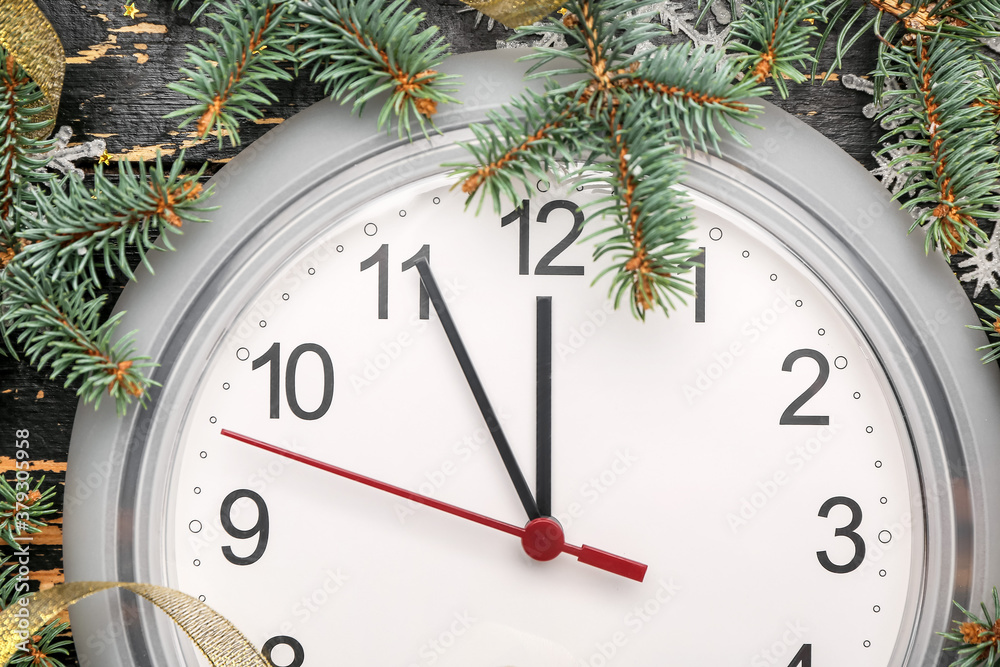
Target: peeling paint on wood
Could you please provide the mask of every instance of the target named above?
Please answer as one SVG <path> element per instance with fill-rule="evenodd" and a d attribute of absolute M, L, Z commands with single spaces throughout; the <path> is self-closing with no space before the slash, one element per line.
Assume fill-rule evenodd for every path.
<path fill-rule="evenodd" d="M 28 470 L 31 471 L 36 471 L 60 473 L 65 473 L 67 467 L 67 463 L 53 460 L 30 460 Z M 6 472 L 14 470 L 16 461 L 13 457 L 4 456 L 0 456 L 0 473 Z"/>
<path fill-rule="evenodd" d="M 186 140 L 182 142 L 179 146 L 179 150 L 186 150 L 196 146 L 202 145 L 208 142 L 208 139 L 202 139 L 198 140 Z"/>
<path fill-rule="evenodd" d="M 38 533 L 32 534 L 31 546 L 56 545 L 62 546 L 63 533 L 60 519 L 60 523 L 53 522 L 47 525 Z"/>
<path fill-rule="evenodd" d="M 177 148 L 170 144 L 163 143 L 150 146 L 133 146 L 133 148 L 125 151 L 113 154 L 118 159 L 125 159 L 131 161 L 148 161 L 155 160 L 158 152 L 164 156 L 171 156 L 177 152 Z"/>
<path fill-rule="evenodd" d="M 68 57 L 66 60 L 67 64 L 85 64 L 93 62 L 99 58 L 107 56 L 110 50 L 120 49 L 121 47 L 117 45 L 117 35 L 109 35 L 107 40 L 99 44 L 93 45 L 86 49 L 77 52 L 78 57 Z"/>
<path fill-rule="evenodd" d="M 65 579 L 63 569 L 59 568 L 58 569 L 42 570 L 32 571 L 29 576 L 29 580 L 39 581 L 39 590 L 46 590 L 58 584 L 64 583 Z"/>
<path fill-rule="evenodd" d="M 156 24 L 144 22 L 138 24 L 125 26 L 118 28 L 110 29 L 109 32 L 120 33 L 153 34 L 166 34 L 168 30 L 167 26 L 162 24 Z"/>
<path fill-rule="evenodd" d="M 66 462 L 50 460 L 30 460 L 28 467 L 28 471 L 36 471 L 65 473 L 67 466 Z M 14 470 L 16 461 L 14 457 L 0 456 L 0 473 Z"/>

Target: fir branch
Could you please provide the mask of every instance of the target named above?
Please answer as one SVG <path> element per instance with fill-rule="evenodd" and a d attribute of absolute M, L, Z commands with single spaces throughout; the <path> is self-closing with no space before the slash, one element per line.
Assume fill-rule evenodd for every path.
<path fill-rule="evenodd" d="M 692 143 L 706 149 L 709 144 L 717 149 L 719 136 L 717 128 L 722 127 L 731 136 L 746 145 L 747 141 L 734 125 L 733 121 L 748 123 L 763 111 L 761 106 L 744 101 L 749 97 L 762 95 L 768 90 L 751 78 L 733 85 L 739 65 L 725 57 L 721 51 L 682 44 L 656 50 L 634 67 L 619 73 L 614 80 L 615 87 L 623 92 L 650 93 L 633 99 L 639 105 L 652 102 L 655 107 L 666 105 L 666 115 L 674 132 L 680 133 Z"/>
<path fill-rule="evenodd" d="M 0 70 L 0 255 L 15 251 L 14 245 L 19 229 L 15 208 L 20 196 L 20 189 L 25 183 L 38 182 L 49 177 L 36 171 L 46 165 L 49 160 L 43 155 L 53 146 L 51 141 L 34 139 L 29 135 L 47 126 L 48 122 L 32 120 L 39 114 L 48 109 L 41 91 L 31 80 L 10 54 L 0 47 L 0 62 L 4 63 Z"/>
<path fill-rule="evenodd" d="M 939 30 L 952 36 L 993 36 L 996 32 L 995 25 L 1000 6 L 995 0 L 978 0 L 957 2 L 926 0 L 918 0 L 912 4 L 901 0 L 868 0 L 878 11 L 892 17 L 907 30 L 913 33 L 933 33 Z"/>
<path fill-rule="evenodd" d="M 914 146 L 920 151 L 907 157 L 908 164 L 900 170 L 908 182 L 896 196 L 904 197 L 903 206 L 911 210 L 926 208 L 917 218 L 911 230 L 920 225 L 928 228 L 926 250 L 941 248 L 947 255 L 960 252 L 969 245 L 986 241 L 986 234 L 978 227 L 977 219 L 993 217 L 1000 198 L 993 193 L 1000 171 L 997 164 L 998 149 L 994 141 L 995 123 L 983 106 L 974 106 L 983 90 L 976 77 L 981 71 L 981 60 L 970 43 L 939 36 L 927 43 L 921 36 L 914 47 L 899 47 L 888 54 L 890 75 L 899 77 L 910 85 L 901 90 L 888 92 L 883 117 L 896 126 L 882 140 L 892 142 L 882 152 Z"/>
<path fill-rule="evenodd" d="M 13 549 L 18 550 L 22 547 L 15 539 L 20 535 L 39 533 L 45 525 L 43 517 L 55 513 L 53 499 L 55 491 L 54 487 L 42 490 L 43 477 L 37 480 L 32 488 L 23 488 L 22 483 L 17 483 L 18 490 L 7 481 L 4 477 L 0 476 L 0 539 Z M 0 593 L 0 602 L 5 599 Z"/>
<path fill-rule="evenodd" d="M 957 628 L 950 632 L 940 634 L 946 639 L 956 642 L 959 646 L 945 648 L 957 652 L 958 657 L 951 663 L 951 667 L 973 667 L 981 664 L 987 667 L 997 667 L 1000 663 L 1000 653 L 997 648 L 1000 644 L 1000 596 L 995 586 L 993 592 L 993 612 L 982 602 L 983 619 L 954 602 L 955 606 L 962 611 L 968 620 L 964 622 L 955 621 Z"/>
<path fill-rule="evenodd" d="M 201 15 L 205 11 L 214 4 L 217 0 L 193 0 L 201 3 L 195 10 L 192 16 L 192 21 L 197 20 Z M 173 0 L 173 8 L 177 10 L 185 9 L 192 0 Z"/>
<path fill-rule="evenodd" d="M 511 201 L 519 201 L 515 183 L 520 183 L 530 190 L 535 181 L 556 170 L 559 162 L 573 162 L 586 148 L 585 139 L 589 133 L 580 126 L 588 118 L 581 115 L 577 103 L 567 96 L 547 98 L 530 90 L 503 107 L 500 113 L 491 112 L 487 115 L 492 124 L 471 126 L 477 141 L 463 144 L 473 157 L 473 163 L 459 163 L 443 165 L 454 169 L 453 175 L 462 179 L 462 190 L 472 198 L 477 192 L 482 194 L 479 207 L 488 196 L 492 201 L 495 211 L 501 210 L 501 195 Z"/>
<path fill-rule="evenodd" d="M 987 110 L 993 116 L 994 120 L 1000 123 L 1000 63 L 991 58 L 982 58 L 981 61 L 983 69 L 982 72 L 985 78 L 980 97 L 972 104 L 975 106 L 980 106 Z"/>
<path fill-rule="evenodd" d="M 899 45 L 913 46 L 920 35 L 929 38 L 936 34 L 972 41 L 997 35 L 998 24 L 997 20 L 1000 4 L 997 0 L 967 0 L 955 1 L 917 0 L 911 3 L 900 0 L 832 0 L 823 7 L 822 20 L 827 25 L 815 51 L 817 57 L 835 28 L 838 32 L 835 58 L 829 69 L 830 74 L 839 69 L 846 55 L 862 36 L 872 30 L 880 42 L 876 62 L 876 103 L 881 100 L 881 81 L 885 75 L 887 55 Z"/>
<path fill-rule="evenodd" d="M 18 594 L 20 587 L 18 583 L 16 575 L 18 567 L 17 562 L 9 565 L 0 572 L 0 610 L 4 609 L 20 597 Z M 0 559 L 0 567 L 4 566 L 9 558 L 5 556 Z"/>
<path fill-rule="evenodd" d="M 69 656 L 68 648 L 73 642 L 68 632 L 70 627 L 68 623 L 56 620 L 48 624 L 42 631 L 31 636 L 28 641 L 27 652 L 20 651 L 8 662 L 8 667 L 65 667 L 64 663 L 54 655 Z"/>
<path fill-rule="evenodd" d="M 985 345 L 976 348 L 977 351 L 984 352 L 982 363 L 989 363 L 1000 359 L 1000 313 L 980 303 L 974 304 L 986 317 L 980 316 L 981 325 L 970 325 L 969 328 L 986 332 L 989 342 Z M 991 289 L 994 298 L 1000 300 L 1000 289 Z"/>
<path fill-rule="evenodd" d="M 594 254 L 595 260 L 608 254 L 614 263 L 597 277 L 613 272 L 610 292 L 617 307 L 627 291 L 633 313 L 643 320 L 647 311 L 659 305 L 666 315 L 673 306 L 672 297 L 684 293 L 693 294 L 689 281 L 676 276 L 696 266 L 692 259 L 697 252 L 687 235 L 693 231 L 694 223 L 686 197 L 676 187 L 684 177 L 683 159 L 675 144 L 664 143 L 655 128 L 656 111 L 636 104 L 610 108 L 608 114 L 611 160 L 604 164 L 606 177 L 596 174 L 588 180 L 607 183 L 614 192 L 592 216 L 610 218 L 615 224 L 593 236 L 608 236 L 599 242 Z"/>
<path fill-rule="evenodd" d="M 279 80 L 291 80 L 293 76 L 278 65 L 292 56 L 285 46 L 285 32 L 281 24 L 287 6 L 283 0 L 224 0 L 213 5 L 219 11 L 206 14 L 219 25 L 215 29 L 200 27 L 199 32 L 207 36 L 209 41 L 202 40 L 196 45 L 190 44 L 185 62 L 190 66 L 180 70 L 187 79 L 168 84 L 168 88 L 193 98 L 198 104 L 169 113 L 166 117 L 182 117 L 180 128 L 197 120 L 197 133 L 204 138 L 214 129 L 222 146 L 224 136 L 228 134 L 232 145 L 240 144 L 237 116 L 252 120 L 264 116 L 258 107 L 278 100 L 267 84 Z M 198 11 L 205 10 L 206 3 Z"/>
<path fill-rule="evenodd" d="M 42 517 L 56 512 L 53 506 L 54 486 L 41 492 L 40 488 L 44 477 L 36 483 L 34 489 L 22 490 L 19 494 L 4 478 L 0 476 L 0 537 L 14 550 L 19 552 L 23 546 L 14 540 L 18 534 L 37 534 L 46 525 Z M 7 665 L 55 667 L 64 667 L 64 663 L 54 656 L 66 656 L 72 641 L 68 635 L 69 624 L 55 619 L 41 631 L 29 637 L 23 645 L 26 650 L 18 652 Z M 15 562 L 0 571 L 0 611 L 32 594 L 28 590 L 27 577 L 21 573 L 21 565 Z M 17 520 L 18 513 L 27 514 L 29 518 L 27 522 Z M 27 482 L 15 482 L 16 488 L 27 487 Z M 6 556 L 0 559 L 0 568 L 8 561 Z"/>
<path fill-rule="evenodd" d="M 99 164 L 95 172 L 93 188 L 87 188 L 80 179 L 69 176 L 52 188 L 51 194 L 37 193 L 33 200 L 34 210 L 24 210 L 24 217 L 32 220 L 22 231 L 22 237 L 30 243 L 21 255 L 24 266 L 35 272 L 43 272 L 56 281 L 66 279 L 75 286 L 83 279 L 100 286 L 102 273 L 114 279 L 115 267 L 130 278 L 135 278 L 126 253 L 129 248 L 137 250 L 143 264 L 152 272 L 147 256 L 149 249 L 173 249 L 169 236 L 181 233 L 184 223 L 205 222 L 197 215 L 210 209 L 204 206 L 205 193 L 198 181 L 206 166 L 194 173 L 184 174 L 183 154 L 167 173 L 160 156 L 150 168 L 140 161 L 137 175 L 128 161 L 119 161 L 118 179 L 110 181 Z M 161 245 L 153 245 L 159 237 Z"/>
<path fill-rule="evenodd" d="M 611 224 L 590 237 L 600 236 L 594 259 L 607 256 L 614 263 L 603 274 L 613 272 L 610 290 L 617 305 L 627 292 L 633 312 L 640 318 L 657 305 L 666 311 L 691 291 L 689 281 L 678 276 L 693 266 L 695 251 L 686 235 L 692 230 L 689 207 L 683 195 L 672 187 L 682 179 L 683 163 L 678 144 L 684 140 L 704 148 L 717 145 L 720 129 L 745 142 L 733 121 L 747 122 L 761 110 L 744 99 L 767 90 L 751 78 L 732 86 L 739 64 L 726 59 L 723 52 L 681 44 L 633 53 L 635 45 L 650 40 L 662 27 L 648 25 L 639 10 L 650 2 L 635 3 L 630 0 L 570 0 L 565 18 L 523 29 L 520 34 L 553 33 L 567 43 L 566 51 L 536 47 L 530 75 L 547 78 L 545 94 L 527 93 L 491 116 L 492 127 L 473 126 L 477 141 L 466 146 L 474 162 L 452 166 L 470 200 L 491 198 L 499 212 L 501 196 L 518 202 L 517 183 L 528 186 L 561 163 L 571 165 L 569 178 L 582 177 L 588 182 L 600 182 L 616 193 L 602 202 L 587 218 L 610 217 Z M 571 82 L 560 85 L 552 77 L 571 74 Z"/>
<path fill-rule="evenodd" d="M 455 76 L 441 74 L 438 70 L 449 48 L 435 27 L 417 32 L 424 12 L 410 8 L 408 0 L 395 0 L 391 2 L 344 0 L 312 0 L 297 4 L 292 20 L 300 26 L 295 40 L 301 66 L 311 67 L 311 79 L 324 85 L 326 94 L 342 103 L 353 102 L 353 110 L 361 114 L 367 102 L 380 93 L 389 94 L 378 115 L 377 128 L 385 127 L 393 115 L 397 116 L 400 136 L 410 134 L 412 121 L 416 120 L 422 131 L 427 132 L 426 122 L 435 115 L 439 103 L 457 101 L 448 94 L 455 90 L 450 85 Z"/>
<path fill-rule="evenodd" d="M 562 75 L 583 76 L 584 80 L 558 92 L 575 91 L 579 96 L 589 90 L 590 97 L 611 89 L 613 77 L 626 71 L 632 64 L 641 60 L 644 54 L 634 54 L 635 46 L 669 34 L 665 27 L 648 21 L 653 12 L 642 12 L 643 8 L 653 4 L 655 0 L 571 0 L 563 7 L 568 11 L 562 20 L 552 19 L 519 29 L 517 38 L 550 34 L 566 42 L 566 48 L 536 47 L 533 53 L 525 57 L 525 61 L 533 61 L 528 77 L 545 78 Z"/>
<path fill-rule="evenodd" d="M 811 39 L 819 34 L 813 24 L 818 16 L 817 8 L 822 0 L 781 0 L 777 2 L 760 2 L 749 5 L 741 17 L 732 26 L 731 38 L 744 41 L 728 43 L 729 50 L 745 53 L 744 70 L 760 84 L 771 78 L 781 96 L 787 99 L 788 91 L 785 79 L 800 83 L 806 80 L 806 75 L 798 69 L 811 62 L 816 63 L 815 58 L 808 54 L 808 45 Z"/>
<path fill-rule="evenodd" d="M 80 379 L 77 395 L 87 402 L 94 402 L 98 406 L 105 391 L 115 400 L 119 414 L 123 414 L 135 398 L 144 404 L 146 387 L 152 383 L 143 371 L 154 365 L 148 358 L 135 356 L 131 332 L 113 343 L 112 337 L 123 313 L 118 314 L 99 325 L 101 309 L 106 297 L 93 298 L 88 285 L 82 285 L 71 291 L 66 283 L 56 283 L 46 277 L 33 275 L 16 261 L 8 265 L 0 286 L 7 310 L 0 315 L 0 329 L 10 349 L 14 338 L 31 363 L 41 370 L 51 366 L 50 378 L 66 375 L 66 386 Z"/>

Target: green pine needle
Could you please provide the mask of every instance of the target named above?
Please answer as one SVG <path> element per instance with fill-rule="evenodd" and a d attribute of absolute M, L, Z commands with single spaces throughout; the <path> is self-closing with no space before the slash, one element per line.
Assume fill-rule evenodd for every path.
<path fill-rule="evenodd" d="M 130 249 L 135 249 L 144 265 L 152 272 L 147 255 L 151 249 L 173 249 L 169 236 L 182 233 L 183 225 L 205 221 L 198 215 L 210 209 L 203 204 L 206 195 L 198 181 L 205 167 L 195 173 L 184 174 L 183 154 L 167 172 L 159 155 L 151 167 L 140 161 L 136 175 L 129 161 L 119 161 L 118 178 L 113 181 L 106 176 L 100 164 L 96 169 L 93 188 L 89 188 L 79 179 L 71 175 L 54 185 L 50 194 L 39 193 L 32 201 L 33 209 L 24 211 L 25 224 L 21 236 L 30 243 L 18 257 L 18 261 L 33 272 L 43 272 L 54 281 L 66 280 L 75 286 L 86 280 L 100 286 L 103 274 L 114 280 L 116 269 L 129 278 L 135 278 L 126 253 Z M 153 245 L 158 236 L 161 245 Z"/>
<path fill-rule="evenodd" d="M 43 491 L 41 487 L 44 480 L 44 476 L 34 481 L 33 486 L 30 480 L 18 481 L 16 477 L 12 485 L 4 477 L 0 476 L 0 539 L 13 549 L 20 550 L 21 546 L 17 541 L 17 536 L 38 534 L 45 525 L 43 517 L 56 512 L 53 501 L 55 490 L 52 486 Z M 0 602 L 7 600 L 0 589 Z M 0 580 L 5 579 L 0 575 Z"/>
<path fill-rule="evenodd" d="M 48 278 L 34 275 L 24 268 L 18 260 L 7 266 L 0 284 L 6 310 L 0 316 L 0 329 L 9 349 L 19 346 L 30 362 L 41 370 L 50 368 L 50 377 L 66 376 L 65 386 L 78 382 L 77 396 L 98 407 L 105 393 L 115 400 L 119 414 L 123 414 L 135 399 L 144 404 L 147 387 L 152 383 L 144 371 L 155 365 L 146 357 L 136 357 L 131 333 L 113 342 L 112 338 L 123 312 L 100 324 L 100 312 L 106 297 L 93 298 L 89 284 L 70 289 L 67 283 L 57 283 Z"/>
<path fill-rule="evenodd" d="M 611 275 L 610 293 L 617 305 L 627 296 L 634 314 L 642 319 L 647 311 L 659 307 L 666 313 L 693 291 L 683 274 L 695 265 L 696 250 L 688 237 L 693 228 L 689 203 L 675 186 L 683 180 L 682 144 L 715 149 L 723 132 L 745 143 L 735 123 L 748 123 L 762 110 L 745 99 L 767 91 L 750 77 L 734 85 L 740 64 L 719 51 L 680 44 L 634 54 L 634 47 L 664 29 L 644 23 L 640 10 L 650 3 L 627 0 L 570 0 L 566 17 L 523 29 L 520 34 L 551 32 L 564 37 L 568 50 L 539 49 L 525 58 L 535 61 L 530 73 L 546 79 L 546 93 L 528 92 L 489 117 L 491 126 L 473 125 L 476 141 L 465 145 L 473 161 L 451 165 L 470 199 L 491 200 L 499 213 L 503 199 L 520 202 L 519 189 L 571 164 L 567 178 L 601 184 L 615 193 L 590 210 L 588 221 L 602 217 L 604 227 L 589 237 L 598 239 L 594 257 L 611 259 L 612 266 L 598 276 Z"/>
<path fill-rule="evenodd" d="M 985 667 L 1000 667 L 1000 654 L 996 651 L 1000 638 L 996 632 L 997 622 L 1000 611 L 1000 595 L 994 586 L 992 595 L 993 609 L 992 613 L 983 602 L 982 604 L 983 618 L 978 617 L 955 602 L 955 606 L 962 611 L 968 620 L 964 622 L 955 621 L 957 628 L 952 631 L 938 634 L 956 643 L 960 645 L 944 649 L 958 652 L 957 657 L 949 667 L 973 667 L 981 665 Z"/>
<path fill-rule="evenodd" d="M 10 666 L 19 665 L 26 667 L 65 667 L 63 662 L 54 656 L 69 656 L 68 648 L 72 643 L 69 633 L 69 624 L 55 619 L 42 630 L 29 637 L 23 642 L 19 643 L 19 650 L 7 664 Z M 18 603 L 22 599 L 29 598 L 34 594 L 28 592 L 27 577 L 21 574 L 21 565 L 15 562 L 0 571 L 0 610 L 5 609 L 12 604 Z M 7 556 L 0 560 L 0 568 L 7 562 Z M 50 488 L 46 493 L 51 493 L 54 489 Z M 20 546 L 15 546 L 16 550 L 20 551 Z"/>
<path fill-rule="evenodd" d="M 368 101 L 382 93 L 387 96 L 378 115 L 377 128 L 387 127 L 393 117 L 397 118 L 399 135 L 410 136 L 414 120 L 425 134 L 439 103 L 455 102 L 451 85 L 454 76 L 441 74 L 439 68 L 449 49 L 435 26 L 421 31 L 417 30 L 425 14 L 410 7 L 408 0 L 314 0 L 308 3 L 298 3 L 290 19 L 298 27 L 293 37 L 300 64 L 310 69 L 312 80 L 324 85 L 327 95 L 343 103 L 353 102 L 353 110 L 360 114 Z"/>
<path fill-rule="evenodd" d="M 770 77 L 782 98 L 789 96 L 786 78 L 796 83 L 803 83 L 808 76 L 799 69 L 809 63 L 815 64 L 816 60 L 809 52 L 809 42 L 819 34 L 814 26 L 822 0 L 780 0 L 776 2 L 758 2 L 747 6 L 742 16 L 732 24 L 731 41 L 726 45 L 729 50 L 746 54 L 742 60 L 747 76 L 762 84 Z"/>
<path fill-rule="evenodd" d="M 239 118 L 255 120 L 263 116 L 260 106 L 276 102 L 277 98 L 268 86 L 272 82 L 294 78 L 279 65 L 293 56 L 285 46 L 285 30 L 281 24 L 289 4 L 283 0 L 221 0 L 211 5 L 204 3 L 195 16 L 210 6 L 216 11 L 206 13 L 217 25 L 198 29 L 206 38 L 188 46 L 187 67 L 180 69 L 186 79 L 168 84 L 168 88 L 193 98 L 197 104 L 169 113 L 166 117 L 182 117 L 180 128 L 195 122 L 198 135 L 206 138 L 213 130 L 217 133 L 220 148 L 226 135 L 233 146 L 239 144 Z"/>
<path fill-rule="evenodd" d="M 609 187 L 614 194 L 597 203 L 590 217 L 610 221 L 610 225 L 590 236 L 597 239 L 594 260 L 606 256 L 611 259 L 612 265 L 599 274 L 595 282 L 607 274 L 611 277 L 610 294 L 617 309 L 627 294 L 633 315 L 644 320 L 647 310 L 658 307 L 668 316 L 675 299 L 685 304 L 684 294 L 693 294 L 690 281 L 681 276 L 696 265 L 693 258 L 698 252 L 689 238 L 695 227 L 688 198 L 679 186 L 685 175 L 683 154 L 676 143 L 665 143 L 654 122 L 659 113 L 652 105 L 628 104 L 609 121 L 616 127 L 604 152 L 611 158 L 598 163 L 585 183 L 599 183 Z"/>
<path fill-rule="evenodd" d="M 8 667 L 65 667 L 65 663 L 53 656 L 69 656 L 68 649 L 73 643 L 68 631 L 70 627 L 68 623 L 56 620 L 52 622 L 29 639 L 27 646 L 27 652 L 18 651 L 8 663 Z"/>
<path fill-rule="evenodd" d="M 882 139 L 889 144 L 882 152 L 918 148 L 917 154 L 900 156 L 895 162 L 908 161 L 900 170 L 906 179 L 905 185 L 897 195 L 916 218 L 911 230 L 919 226 L 927 228 L 926 250 L 940 249 L 948 256 L 986 241 L 988 236 L 977 226 L 977 220 L 993 218 L 1000 199 L 993 191 L 1000 175 L 997 162 L 1000 152 L 995 141 L 996 123 L 994 114 L 978 102 L 986 94 L 983 61 L 970 42 L 937 36 L 925 41 L 921 36 L 914 47 L 898 47 L 887 55 L 887 74 L 899 78 L 906 87 L 897 91 L 887 91 L 881 117 L 896 126 Z"/>
<path fill-rule="evenodd" d="M 987 316 L 979 318 L 983 326 L 970 325 L 969 328 L 986 332 L 990 342 L 985 345 L 976 348 L 977 351 L 984 352 L 982 359 L 982 363 L 989 363 L 1000 359 L 1000 314 L 992 309 L 982 304 L 976 303 L 975 306 Z M 1000 300 L 1000 290 L 994 288 L 992 291 L 994 298 Z"/>
<path fill-rule="evenodd" d="M 0 46 L 0 66 L 0 85 L 0 252 L 13 245 L 19 231 L 18 217 L 15 212 L 24 184 L 43 181 L 50 176 L 35 170 L 45 167 L 49 160 L 44 154 L 53 146 L 53 141 L 36 139 L 30 135 L 51 123 L 36 120 L 37 116 L 48 109 L 40 89 L 4 49 Z"/>

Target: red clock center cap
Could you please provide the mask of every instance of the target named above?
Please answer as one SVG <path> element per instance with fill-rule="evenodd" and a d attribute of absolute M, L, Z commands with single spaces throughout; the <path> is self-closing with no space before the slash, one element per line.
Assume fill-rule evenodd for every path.
<path fill-rule="evenodd" d="M 525 532 L 521 539 L 522 546 L 527 554 L 535 560 L 544 561 L 552 560 L 561 553 L 565 544 L 565 538 L 560 523 L 551 517 L 542 517 L 530 521 L 525 527 Z"/>

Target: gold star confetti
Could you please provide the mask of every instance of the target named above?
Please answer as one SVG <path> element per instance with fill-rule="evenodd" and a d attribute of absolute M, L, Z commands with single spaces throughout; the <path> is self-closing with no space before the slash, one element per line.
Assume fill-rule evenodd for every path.
<path fill-rule="evenodd" d="M 268 48 L 267 45 L 262 45 L 261 47 L 252 51 L 253 54 L 258 55 L 264 50 Z"/>
<path fill-rule="evenodd" d="M 137 7 L 135 5 L 133 1 L 131 3 L 124 5 L 124 15 L 131 19 L 135 18 L 138 11 Z"/>
<path fill-rule="evenodd" d="M 111 154 L 104 150 L 100 156 L 98 156 L 98 162 L 103 165 L 109 165 L 111 160 Z"/>
<path fill-rule="evenodd" d="M 557 10 L 560 15 L 566 15 L 568 12 L 568 10 L 564 8 L 561 8 Z"/>

